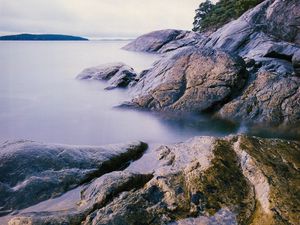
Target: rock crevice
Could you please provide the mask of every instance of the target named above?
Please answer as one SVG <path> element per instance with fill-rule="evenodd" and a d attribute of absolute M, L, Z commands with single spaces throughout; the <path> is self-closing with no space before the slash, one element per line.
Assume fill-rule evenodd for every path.
<path fill-rule="evenodd" d="M 153 150 L 158 162 L 152 174 L 141 174 L 127 170 L 108 173 L 92 181 L 81 189 L 81 199 L 75 208 L 69 211 L 58 212 L 28 213 L 16 215 L 11 219 L 10 224 L 25 224 L 26 222 L 34 224 L 62 224 L 142 224 L 165 224 L 212 224 L 217 220 L 219 224 L 298 224 L 299 218 L 299 199 L 295 197 L 299 191 L 299 169 L 300 143 L 295 141 L 286 141 L 278 139 L 267 139 L 244 136 L 229 136 L 224 138 L 208 137 L 196 137 L 185 142 L 171 145 L 163 145 Z"/>

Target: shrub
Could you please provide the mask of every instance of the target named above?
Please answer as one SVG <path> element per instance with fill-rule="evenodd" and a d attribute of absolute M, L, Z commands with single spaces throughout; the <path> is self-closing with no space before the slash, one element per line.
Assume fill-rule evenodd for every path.
<path fill-rule="evenodd" d="M 221 0 L 214 5 L 210 0 L 206 0 L 205 2 L 201 3 L 196 11 L 195 10 L 196 14 L 194 18 L 193 31 L 201 31 L 214 30 L 235 19 L 242 15 L 244 12 L 260 3 L 265 0 Z"/>

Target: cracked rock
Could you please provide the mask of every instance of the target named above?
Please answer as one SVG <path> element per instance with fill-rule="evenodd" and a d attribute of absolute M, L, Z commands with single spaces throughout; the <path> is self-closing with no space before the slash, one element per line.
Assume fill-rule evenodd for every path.
<path fill-rule="evenodd" d="M 245 69 L 245 63 L 241 58 L 219 50 L 209 49 L 201 49 L 194 47 L 187 47 L 174 52 L 170 54 L 154 64 L 152 68 L 140 79 L 133 89 L 134 96 L 131 101 L 131 106 L 148 109 L 156 111 L 170 111 L 193 112 L 202 112 L 216 109 L 221 105 L 227 102 L 238 90 L 242 88 L 247 77 L 247 73 Z"/>

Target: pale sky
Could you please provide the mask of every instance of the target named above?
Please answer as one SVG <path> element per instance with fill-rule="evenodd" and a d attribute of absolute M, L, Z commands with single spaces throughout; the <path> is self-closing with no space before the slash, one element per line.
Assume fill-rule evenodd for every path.
<path fill-rule="evenodd" d="M 0 0 L 0 35 L 19 33 L 57 33 L 84 36 L 87 37 L 134 37 L 141 34 L 155 30 L 171 28 L 191 30 L 192 26 L 194 11 L 203 0 Z"/>

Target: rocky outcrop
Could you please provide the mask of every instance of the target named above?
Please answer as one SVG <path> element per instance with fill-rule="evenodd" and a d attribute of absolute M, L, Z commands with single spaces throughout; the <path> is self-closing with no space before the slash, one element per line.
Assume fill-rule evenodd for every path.
<path fill-rule="evenodd" d="M 84 80 L 99 80 L 108 81 L 109 85 L 106 89 L 113 89 L 119 87 L 127 87 L 131 82 L 135 81 L 135 77 L 137 76 L 136 72 L 132 68 L 127 65 L 123 63 L 112 63 L 110 64 L 106 64 L 95 67 L 88 68 L 83 70 L 77 77 L 77 79 Z"/>
<path fill-rule="evenodd" d="M 193 45 L 197 43 L 202 39 L 203 39 L 203 35 L 201 34 L 189 31 L 178 30 L 170 29 L 165 30 L 160 30 L 149 33 L 141 36 L 136 39 L 122 48 L 126 50 L 154 53 L 164 53 L 181 48 L 187 46 Z"/>
<path fill-rule="evenodd" d="M 166 30 L 155 31 L 141 36 L 123 48 L 127 50 L 162 53 L 177 49 L 180 47 L 196 45 L 202 47 L 222 48 L 232 53 L 236 53 L 243 57 L 251 58 L 258 57 L 264 57 L 285 58 L 290 60 L 298 49 L 300 44 L 300 12 L 300 4 L 298 0 L 285 1 L 277 0 L 267 0 L 248 11 L 239 18 L 227 24 L 207 37 L 203 34 L 196 33 L 188 31 L 174 30 L 170 29 Z"/>
<path fill-rule="evenodd" d="M 300 122 L 300 78 L 292 75 L 293 71 L 293 67 L 288 63 L 283 60 L 277 60 L 273 59 L 272 61 L 262 59 L 258 62 L 263 65 L 258 69 L 252 68 L 251 72 L 254 80 L 250 80 L 247 86 L 239 96 L 223 106 L 219 112 L 218 115 L 224 118 L 242 121 L 246 123 L 254 123 L 268 124 L 273 126 L 286 125 L 293 125 Z"/>
<path fill-rule="evenodd" d="M 296 74 L 298 76 L 300 76 L 300 48 L 299 50 L 295 52 L 292 59 L 292 63 Z"/>
<path fill-rule="evenodd" d="M 154 64 L 152 68 L 142 77 L 134 88 L 134 96 L 131 102 L 127 105 L 161 111 L 203 112 L 216 108 L 228 101 L 238 90 L 242 88 L 247 77 L 243 60 L 239 57 L 227 53 L 219 50 L 207 49 L 201 49 L 193 47 L 188 47 L 176 51 Z"/>
<path fill-rule="evenodd" d="M 298 0 L 285 1 L 277 0 L 267 0 L 248 11 L 238 19 L 227 24 L 209 36 L 205 44 L 206 47 L 222 48 L 248 58 L 261 57 L 268 56 L 276 58 L 291 58 L 297 49 L 299 49 L 300 39 L 300 22 L 299 18 L 300 14 L 300 4 Z"/>
<path fill-rule="evenodd" d="M 207 37 L 202 36 L 190 44 L 190 51 L 196 55 L 203 51 L 215 51 L 210 49 L 222 50 L 243 57 L 246 63 L 249 76 L 243 75 L 221 78 L 223 74 L 230 73 L 230 70 L 219 71 L 227 62 L 218 63 L 208 60 L 204 57 L 200 60 L 193 59 L 193 57 L 186 59 L 186 47 L 179 53 L 174 51 L 153 66 L 136 85 L 137 94 L 132 101 L 134 106 L 154 110 L 189 111 L 204 112 L 211 111 L 218 117 L 240 122 L 278 126 L 300 125 L 300 117 L 299 87 L 300 81 L 300 35 L 300 2 L 296 0 L 287 1 L 273 0 L 266 0 L 244 14 L 239 18 L 227 24 Z M 153 49 L 148 52 L 166 52 L 161 49 L 173 50 L 169 46 L 173 39 L 163 33 L 177 36 L 169 30 L 156 32 L 140 37 L 128 46 L 134 46 L 126 49 L 145 50 L 133 47 L 145 42 L 149 43 L 145 46 L 154 46 L 157 41 L 150 38 L 154 36 L 161 40 L 169 41 L 160 41 L 159 47 Z M 220 77 L 214 73 L 217 69 L 220 73 Z M 184 75 L 189 73 L 193 75 Z M 127 103 L 124 105 L 133 105 Z M 240 88 L 245 84 L 244 88 Z"/>
<path fill-rule="evenodd" d="M 299 98 L 300 96 L 299 62 L 300 42 L 299 35 L 300 19 L 300 2 L 295 0 L 289 1 L 267 0 L 247 12 L 238 19 L 224 26 L 211 35 L 203 46 L 208 47 L 220 48 L 232 52 L 236 53 L 243 57 L 248 61 L 253 63 L 249 67 L 250 76 L 247 87 L 242 91 L 238 97 L 224 106 L 220 111 L 218 115 L 224 118 L 241 121 L 249 123 L 260 123 L 278 126 L 279 125 L 290 125 L 300 122 L 300 105 Z"/>
<path fill-rule="evenodd" d="M 156 155 L 157 162 L 153 174 L 139 174 L 126 171 L 113 172 L 98 178 L 82 189 L 81 199 L 74 211 L 31 213 L 15 215 L 10 221 L 9 225 L 18 224 L 75 224 L 210 224 L 294 224 L 298 224 L 299 219 L 299 200 L 297 196 L 299 189 L 300 143 L 298 142 L 242 136 L 230 136 L 225 138 L 205 137 L 196 137 L 183 143 L 160 146 L 152 152 Z"/>
<path fill-rule="evenodd" d="M 30 141 L 16 141 L 12 142 L 5 142 L 0 147 L 0 211 L 2 215 L 11 211 L 24 208 L 50 198 L 56 197 L 73 188 L 96 177 L 108 172 L 124 167 L 132 160 L 139 158 L 147 147 L 146 143 L 136 142 L 127 144 L 113 145 L 100 147 L 82 146 L 54 145 L 46 144 Z"/>

